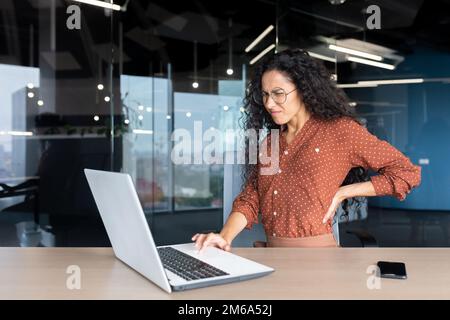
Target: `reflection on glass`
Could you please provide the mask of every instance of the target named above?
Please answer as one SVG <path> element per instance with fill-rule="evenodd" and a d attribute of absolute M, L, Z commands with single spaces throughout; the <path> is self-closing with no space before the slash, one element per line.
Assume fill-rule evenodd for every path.
<path fill-rule="evenodd" d="M 205 159 L 207 155 L 203 153 L 204 147 L 212 141 L 204 141 L 204 135 L 207 130 L 217 130 L 222 137 L 221 141 L 224 142 L 224 134 L 227 129 L 238 129 L 238 120 L 241 115 L 240 109 L 242 100 L 242 81 L 219 81 L 219 92 L 224 95 L 182 93 L 177 91 L 174 96 L 175 114 L 175 129 L 186 129 L 189 133 L 191 140 L 191 148 L 186 152 L 191 164 L 181 165 L 174 165 L 174 180 L 175 209 L 185 209 L 219 207 L 223 206 L 223 163 L 225 146 L 213 156 L 222 159 L 222 163 L 216 164 L 206 164 Z M 196 149 L 193 145 L 202 146 Z"/>
<path fill-rule="evenodd" d="M 0 104 L 2 108 L 0 120 L 0 178 L 7 178 L 24 177 L 27 173 L 26 167 L 27 163 L 25 160 L 27 155 L 26 142 L 22 135 L 14 135 L 13 132 L 28 132 L 35 125 L 31 123 L 33 116 L 39 113 L 38 101 L 34 96 L 39 92 L 40 80 L 39 68 L 0 64 Z M 30 97 L 30 93 L 34 94 Z M 6 199 L 1 200 L 6 202 Z"/>
<path fill-rule="evenodd" d="M 144 209 L 161 210 L 168 210 L 171 184 L 167 178 L 169 174 L 169 123 L 166 117 L 168 112 L 168 95 L 169 81 L 162 78 L 122 75 L 121 80 L 122 111 L 125 123 L 128 129 L 123 141 L 124 146 L 123 153 L 123 171 L 131 175 L 136 184 L 137 191 Z"/>

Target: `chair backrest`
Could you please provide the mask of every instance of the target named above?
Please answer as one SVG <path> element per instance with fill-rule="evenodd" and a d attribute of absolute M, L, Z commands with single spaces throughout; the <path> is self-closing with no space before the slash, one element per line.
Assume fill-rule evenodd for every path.
<path fill-rule="evenodd" d="M 345 211 L 342 203 L 337 210 L 332 223 L 334 237 L 337 239 L 338 245 L 342 245 L 341 226 L 346 223 L 358 221 L 362 220 L 367 218 L 368 214 L 368 201 L 366 197 L 358 197 L 356 202 L 354 199 L 350 199 Z"/>

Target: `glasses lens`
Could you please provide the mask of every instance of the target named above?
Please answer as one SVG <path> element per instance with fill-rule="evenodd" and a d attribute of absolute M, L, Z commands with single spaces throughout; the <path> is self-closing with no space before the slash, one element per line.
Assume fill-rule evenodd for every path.
<path fill-rule="evenodd" d="M 255 103 L 262 105 L 266 103 L 268 103 L 267 102 L 269 98 L 269 94 L 264 92 L 253 91 L 252 98 L 253 99 Z M 275 103 L 281 104 L 285 102 L 287 94 L 286 93 L 283 89 L 279 89 L 281 90 L 273 91 L 270 94 L 270 95 Z"/>
<path fill-rule="evenodd" d="M 271 94 L 274 101 L 277 103 L 281 104 L 285 102 L 286 98 L 286 92 L 285 94 L 284 90 L 276 90 L 278 91 L 273 91 Z"/>

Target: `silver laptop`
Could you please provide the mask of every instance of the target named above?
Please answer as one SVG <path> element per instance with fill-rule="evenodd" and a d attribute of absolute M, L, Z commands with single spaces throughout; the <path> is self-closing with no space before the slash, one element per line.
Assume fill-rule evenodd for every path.
<path fill-rule="evenodd" d="M 214 247 L 208 247 L 200 253 L 193 243 L 156 247 L 151 233 L 131 178 L 128 174 L 84 169 L 87 179 L 113 248 L 115 256 L 129 266 L 150 280 L 167 292 L 184 290 L 250 279 L 266 275 L 274 271 L 274 269 Z"/>

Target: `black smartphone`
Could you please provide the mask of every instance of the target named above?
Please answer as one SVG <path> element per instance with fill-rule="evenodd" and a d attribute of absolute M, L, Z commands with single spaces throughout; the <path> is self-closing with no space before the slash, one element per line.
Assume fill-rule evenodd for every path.
<path fill-rule="evenodd" d="M 404 263 L 398 262 L 379 261 L 378 260 L 377 265 L 380 271 L 380 277 L 384 278 L 399 279 L 406 279 L 407 277 L 406 268 Z"/>

